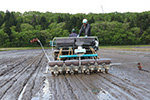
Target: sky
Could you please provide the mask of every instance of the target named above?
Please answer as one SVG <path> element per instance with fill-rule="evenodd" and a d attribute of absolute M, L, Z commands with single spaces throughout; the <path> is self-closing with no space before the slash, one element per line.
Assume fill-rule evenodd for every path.
<path fill-rule="evenodd" d="M 5 10 L 13 11 L 17 12 L 18 11 L 22 13 L 26 11 L 34 11 L 45 12 L 62 13 L 71 13 L 69 14 L 84 13 L 86 14 L 91 13 L 103 13 L 120 12 L 122 13 L 127 12 L 139 12 L 150 11 L 150 0 L 2 0 L 0 3 L 0 11 L 7 11 Z"/>

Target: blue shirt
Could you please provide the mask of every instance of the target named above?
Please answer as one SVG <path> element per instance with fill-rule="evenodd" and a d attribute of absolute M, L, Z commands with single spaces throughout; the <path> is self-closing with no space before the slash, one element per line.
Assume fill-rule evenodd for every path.
<path fill-rule="evenodd" d="M 71 37 L 77 37 L 78 34 L 74 33 L 72 33 L 68 36 Z"/>

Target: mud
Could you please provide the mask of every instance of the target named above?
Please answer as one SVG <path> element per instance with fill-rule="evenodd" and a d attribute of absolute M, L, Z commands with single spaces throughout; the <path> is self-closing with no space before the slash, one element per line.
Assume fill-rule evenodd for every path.
<path fill-rule="evenodd" d="M 76 75 L 61 75 L 57 77 L 52 76 L 47 70 L 47 60 L 42 51 L 40 50 L 15 50 L 13 51 L 6 51 L 0 52 L 0 100 L 149 100 L 150 96 L 150 52 L 141 52 L 129 51 L 101 50 L 98 52 L 101 58 L 111 58 L 113 63 L 120 63 L 120 65 L 112 67 L 108 74 L 96 73 L 89 75 L 80 74 Z M 137 63 L 141 63 L 143 71 L 138 70 Z M 47 50 L 48 54 L 52 50 Z"/>

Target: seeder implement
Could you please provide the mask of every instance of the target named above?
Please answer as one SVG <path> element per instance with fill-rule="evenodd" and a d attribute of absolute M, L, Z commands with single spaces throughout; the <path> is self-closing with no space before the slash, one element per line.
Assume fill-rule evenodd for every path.
<path fill-rule="evenodd" d="M 99 42 L 97 37 L 86 37 L 88 38 L 82 37 L 55 37 L 50 43 L 51 47 L 52 45 L 53 60 L 50 60 L 41 43 L 40 40 L 36 39 L 34 39 L 30 42 L 32 43 L 38 41 L 40 44 L 48 60 L 49 70 L 53 76 L 54 75 L 57 76 L 61 74 L 65 75 L 66 74 L 76 74 L 81 73 L 88 74 L 101 72 L 104 73 L 108 73 L 109 70 L 111 65 L 111 59 L 107 58 L 100 58 L 97 52 L 99 46 L 98 44 Z M 55 45 L 55 49 L 54 47 Z"/>
<path fill-rule="evenodd" d="M 49 69 L 53 75 L 54 74 L 56 76 L 59 74 L 76 74 L 80 73 L 89 74 L 97 72 L 108 73 L 108 72 L 110 68 L 111 59 L 107 58 L 100 58 L 98 54 L 97 55 L 98 45 L 99 41 L 98 41 L 97 37 L 86 37 L 88 38 L 80 37 L 55 37 L 50 43 L 52 47 L 54 61 L 50 61 L 49 64 Z M 54 48 L 54 44 L 55 46 L 55 51 Z M 60 63 L 62 64 L 59 64 Z"/>

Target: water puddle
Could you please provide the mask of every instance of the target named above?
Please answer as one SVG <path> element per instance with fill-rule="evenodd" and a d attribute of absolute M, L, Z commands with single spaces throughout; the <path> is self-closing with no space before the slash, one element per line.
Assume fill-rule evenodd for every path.
<path fill-rule="evenodd" d="M 34 97 L 30 100 L 40 100 L 41 98 L 40 99 L 40 94 L 39 91 L 36 95 L 36 97 Z"/>
<path fill-rule="evenodd" d="M 43 97 L 42 95 L 43 99 L 44 100 L 53 100 L 53 94 L 51 92 L 49 86 L 50 88 L 48 80 L 46 77 L 45 84 L 45 85 L 43 89 Z"/>
<path fill-rule="evenodd" d="M 36 97 L 34 97 L 30 100 L 54 100 L 53 94 L 51 93 L 50 89 L 50 85 L 48 81 L 47 76 L 44 82 L 44 86 L 41 91 L 41 93 L 38 92 L 36 95 Z"/>

